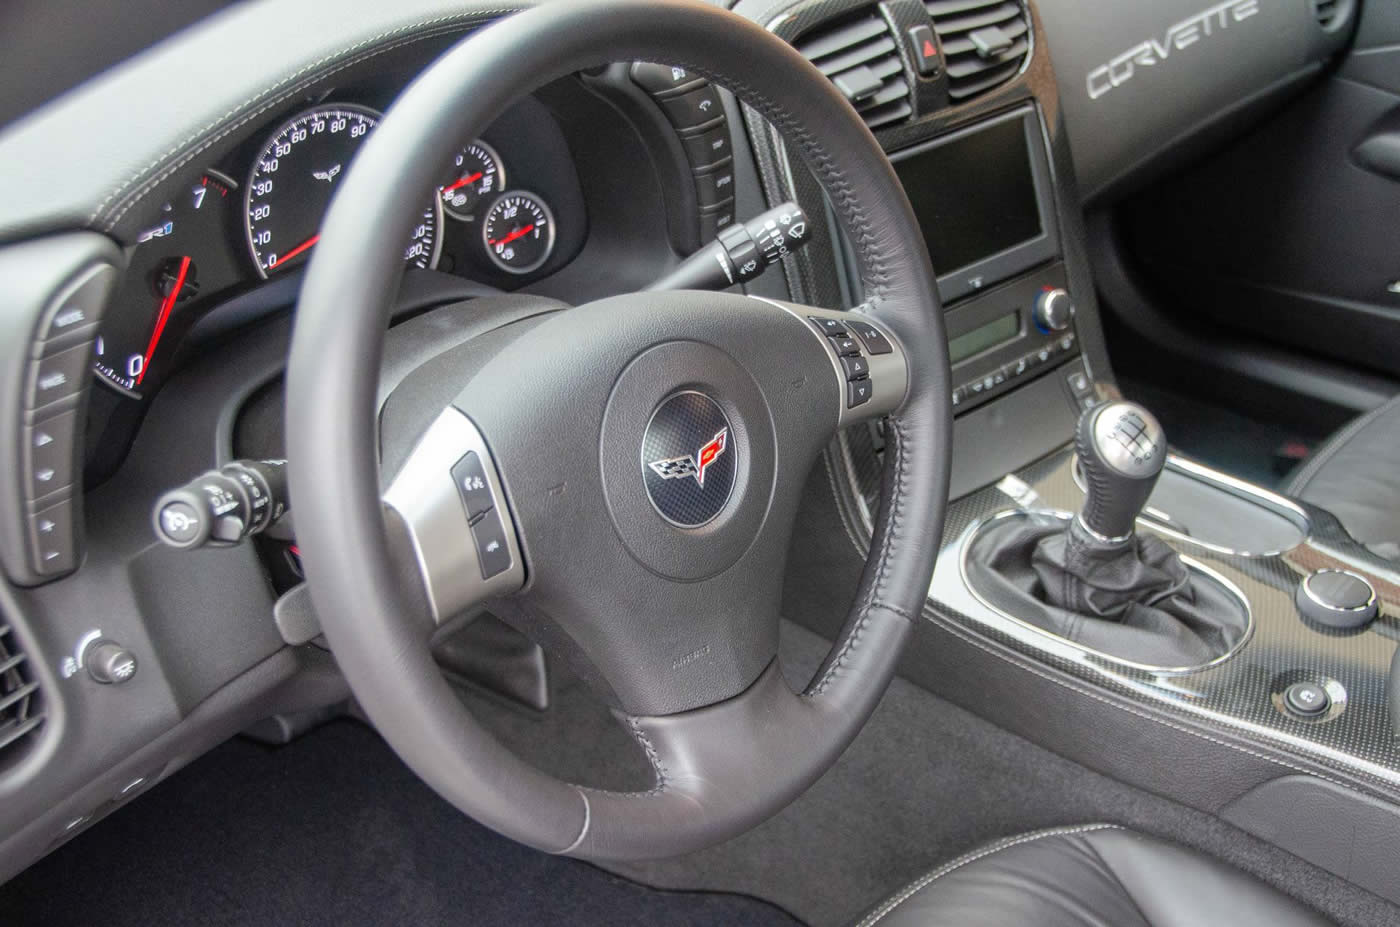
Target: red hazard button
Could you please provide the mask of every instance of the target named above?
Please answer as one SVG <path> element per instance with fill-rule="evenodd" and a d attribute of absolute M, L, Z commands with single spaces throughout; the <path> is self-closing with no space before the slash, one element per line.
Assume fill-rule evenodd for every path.
<path fill-rule="evenodd" d="M 928 78 L 938 77 L 940 69 L 940 61 L 933 31 L 929 25 L 918 25 L 909 29 L 907 33 L 910 44 L 912 56 L 920 76 Z"/>

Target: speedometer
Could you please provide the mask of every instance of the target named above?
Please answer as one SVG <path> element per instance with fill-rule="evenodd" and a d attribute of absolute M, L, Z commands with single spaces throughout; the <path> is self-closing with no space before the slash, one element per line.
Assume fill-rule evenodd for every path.
<path fill-rule="evenodd" d="M 319 239 L 319 228 L 331 200 L 361 144 L 378 122 L 379 114 L 367 108 L 349 104 L 327 104 L 298 114 L 274 131 L 253 164 L 246 187 L 245 202 L 247 239 L 254 265 L 263 278 L 304 262 Z M 436 196 L 412 231 L 404 259 L 413 266 L 426 269 L 436 265 L 440 250 L 441 205 Z"/>

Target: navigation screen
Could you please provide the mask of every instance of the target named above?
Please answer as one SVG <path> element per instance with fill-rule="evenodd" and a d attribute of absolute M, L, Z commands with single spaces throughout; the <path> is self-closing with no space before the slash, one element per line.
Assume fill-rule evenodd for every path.
<path fill-rule="evenodd" d="M 1041 235 L 1043 230 L 1026 142 L 1024 119 L 1008 119 L 895 162 L 895 169 L 917 216 L 936 272 L 942 276 Z"/>

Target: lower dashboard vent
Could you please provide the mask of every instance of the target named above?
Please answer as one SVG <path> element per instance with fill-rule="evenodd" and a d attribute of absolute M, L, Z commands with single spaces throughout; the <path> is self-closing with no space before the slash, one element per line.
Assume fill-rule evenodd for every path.
<path fill-rule="evenodd" d="M 1026 12 L 1020 0 L 928 0 L 926 6 L 941 43 L 948 77 L 950 99 L 961 102 L 985 92 L 1010 79 L 1019 71 L 1029 51 L 1030 30 Z"/>
<path fill-rule="evenodd" d="M 1325 28 L 1330 27 L 1337 18 L 1340 8 L 1339 0 L 1313 0 L 1313 5 L 1316 18 L 1319 24 Z"/>
<path fill-rule="evenodd" d="M 795 48 L 837 86 L 872 129 L 902 121 L 912 116 L 911 93 L 895 41 L 886 22 L 878 12 L 872 10 L 857 16 L 822 25 L 794 42 Z"/>
<path fill-rule="evenodd" d="M 17 641 L 10 625 L 0 619 L 0 769 L 9 768 L 27 746 L 27 738 L 38 730 L 44 719 L 43 704 L 38 682 L 32 678 L 26 658 Z"/>

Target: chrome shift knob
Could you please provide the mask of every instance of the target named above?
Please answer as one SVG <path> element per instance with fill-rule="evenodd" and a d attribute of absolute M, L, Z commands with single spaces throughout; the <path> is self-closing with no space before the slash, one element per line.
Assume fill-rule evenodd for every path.
<path fill-rule="evenodd" d="M 1164 432 L 1155 418 L 1142 406 L 1128 401 L 1112 401 L 1089 408 L 1080 416 L 1076 431 L 1076 447 L 1085 481 L 1086 497 L 1079 521 L 1094 539 L 1104 543 L 1122 541 L 1131 536 L 1135 520 L 1142 510 L 1165 464 L 1167 450 Z"/>

